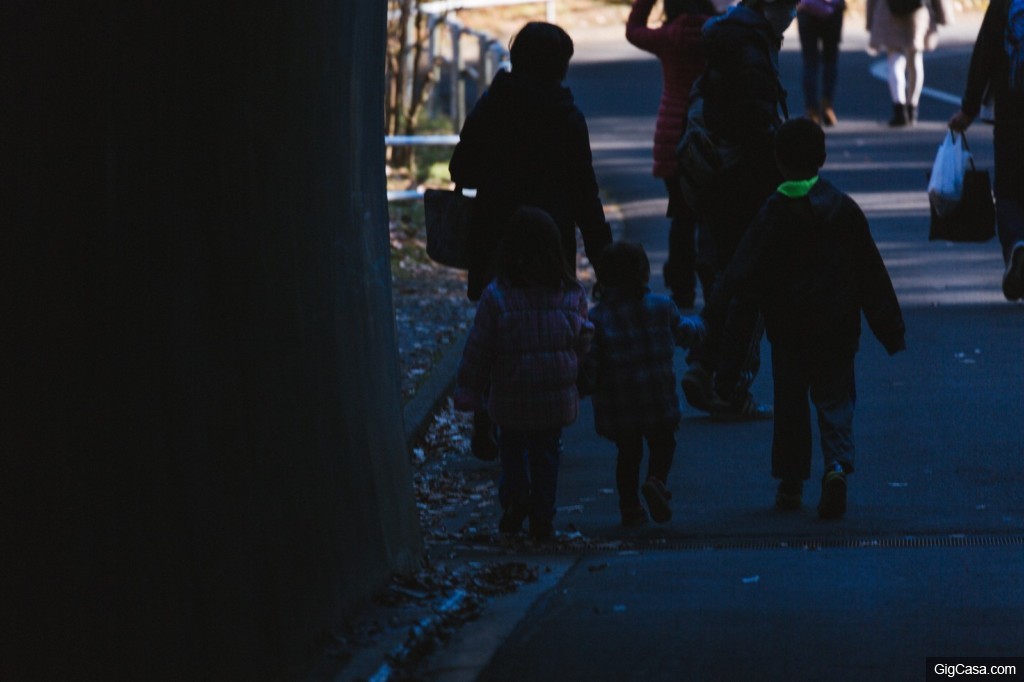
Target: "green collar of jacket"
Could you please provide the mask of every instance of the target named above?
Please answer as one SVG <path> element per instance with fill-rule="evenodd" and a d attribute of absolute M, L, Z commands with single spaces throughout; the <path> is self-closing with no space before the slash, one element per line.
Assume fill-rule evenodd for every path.
<path fill-rule="evenodd" d="M 790 198 L 800 198 L 806 196 L 819 179 L 817 175 L 809 179 L 803 180 L 793 180 L 784 182 L 778 186 L 778 192 Z"/>

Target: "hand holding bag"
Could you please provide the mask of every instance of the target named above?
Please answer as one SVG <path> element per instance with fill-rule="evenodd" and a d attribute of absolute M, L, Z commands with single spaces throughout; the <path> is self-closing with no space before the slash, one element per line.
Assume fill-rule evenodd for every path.
<path fill-rule="evenodd" d="M 965 137 L 962 132 L 958 135 L 948 129 L 946 136 L 939 148 L 931 171 L 927 190 L 931 207 L 940 216 L 945 216 L 954 210 L 960 201 L 963 189 L 963 180 L 969 162 L 973 165 L 973 160 L 967 147 Z"/>
<path fill-rule="evenodd" d="M 932 206 L 929 239 L 956 242 L 985 242 L 995 236 L 995 209 L 988 170 L 976 170 L 972 156 L 968 153 L 967 159 L 968 165 L 963 174 L 960 200 L 952 210 L 943 215 L 938 213 L 934 204 Z M 966 150 L 966 141 L 961 135 Z"/>
<path fill-rule="evenodd" d="M 424 203 L 427 237 L 427 254 L 431 259 L 440 264 L 459 269 L 469 269 L 469 250 L 468 245 L 474 199 L 463 194 L 462 188 L 457 187 L 453 190 L 427 189 L 424 194 Z"/>

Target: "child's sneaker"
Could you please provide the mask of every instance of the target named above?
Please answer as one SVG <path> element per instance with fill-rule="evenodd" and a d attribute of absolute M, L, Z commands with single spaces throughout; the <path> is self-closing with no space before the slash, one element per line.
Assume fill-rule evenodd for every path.
<path fill-rule="evenodd" d="M 621 513 L 621 522 L 623 527 L 634 527 L 647 524 L 648 520 L 648 516 L 645 510 L 638 505 L 636 509 L 630 510 L 623 510 Z"/>
<path fill-rule="evenodd" d="M 775 498 L 775 507 L 781 510 L 796 510 L 800 508 L 802 503 L 802 495 L 803 481 L 796 479 L 784 479 L 780 481 Z"/>
<path fill-rule="evenodd" d="M 828 519 L 837 519 L 843 516 L 846 510 L 847 494 L 847 480 L 846 475 L 841 466 L 837 464 L 828 469 L 823 477 L 821 498 L 818 507 L 818 513 L 821 518 Z"/>
<path fill-rule="evenodd" d="M 648 477 L 641 487 L 641 492 L 646 502 L 652 519 L 657 523 L 666 523 L 671 519 L 672 513 L 668 501 L 670 496 L 663 483 L 659 480 L 653 477 Z"/>

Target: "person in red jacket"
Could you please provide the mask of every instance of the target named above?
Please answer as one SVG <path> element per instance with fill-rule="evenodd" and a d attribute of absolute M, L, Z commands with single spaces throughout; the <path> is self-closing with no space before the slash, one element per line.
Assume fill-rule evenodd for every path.
<path fill-rule="evenodd" d="M 704 69 L 705 63 L 701 47 L 701 28 L 705 21 L 717 12 L 709 0 L 664 0 L 665 20 L 659 27 L 646 26 L 656 0 L 635 0 L 626 25 L 626 38 L 632 44 L 657 56 L 662 66 L 663 88 L 655 130 L 653 175 L 664 180 L 669 196 L 667 216 L 671 219 L 668 255 L 663 271 L 665 283 L 678 307 L 685 309 L 693 307 L 696 293 L 696 275 L 701 272 L 696 263 L 696 221 L 692 210 L 686 206 L 676 180 L 677 164 L 676 147 L 683 133 L 691 88 Z M 706 281 L 710 287 L 710 278 L 701 277 L 703 289 Z"/>

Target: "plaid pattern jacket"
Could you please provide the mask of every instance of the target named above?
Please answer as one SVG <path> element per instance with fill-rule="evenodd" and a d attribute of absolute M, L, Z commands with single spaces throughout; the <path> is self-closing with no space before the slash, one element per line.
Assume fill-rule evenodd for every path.
<path fill-rule="evenodd" d="M 578 413 L 579 394 L 576 386 L 581 358 L 586 354 L 594 329 L 588 319 L 586 292 L 578 283 L 569 289 L 556 291 L 533 288 L 514 288 L 497 280 L 490 283 L 481 296 L 458 373 L 455 402 L 458 409 L 478 409 L 485 404 L 492 420 L 500 426 L 528 431 L 565 426 L 575 421 Z"/>
<path fill-rule="evenodd" d="M 674 347 L 688 347 L 701 333 L 703 326 L 698 319 L 682 316 L 674 303 L 668 297 L 648 292 L 640 299 L 622 296 L 613 290 L 608 290 L 602 301 L 590 311 L 590 318 L 595 327 L 595 336 L 584 365 L 587 389 L 592 390 L 596 432 L 613 440 L 620 436 L 656 428 L 677 429 L 680 419 L 680 410 L 673 363 Z"/>

